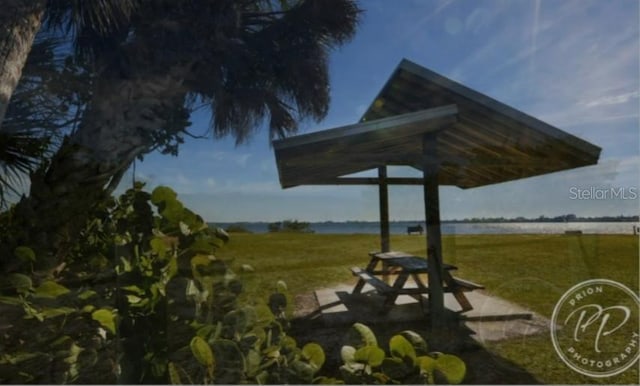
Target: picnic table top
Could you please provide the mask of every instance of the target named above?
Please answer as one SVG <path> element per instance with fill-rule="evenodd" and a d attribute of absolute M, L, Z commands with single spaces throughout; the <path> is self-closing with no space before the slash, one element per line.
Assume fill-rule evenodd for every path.
<path fill-rule="evenodd" d="M 370 255 L 373 259 L 383 260 L 387 265 L 401 267 L 404 271 L 419 273 L 426 273 L 428 269 L 427 259 L 425 258 L 398 251 L 392 251 L 388 252 L 371 252 Z M 443 264 L 443 270 L 456 270 L 457 267 L 447 264 Z"/>

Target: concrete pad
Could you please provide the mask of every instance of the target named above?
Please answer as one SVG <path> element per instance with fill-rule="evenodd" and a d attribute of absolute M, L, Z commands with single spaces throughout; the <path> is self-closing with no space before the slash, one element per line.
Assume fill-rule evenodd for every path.
<path fill-rule="evenodd" d="M 405 295 L 399 296 L 394 306 L 387 314 L 383 312 L 384 297 L 380 295 L 369 285 L 365 285 L 361 294 L 351 294 L 354 285 L 343 284 L 332 288 L 318 289 L 315 293 L 318 303 L 322 322 L 327 325 L 349 324 L 357 321 L 373 323 L 384 322 L 403 322 L 424 320 L 428 309 L 428 299 L 425 295 L 422 304 L 411 296 Z M 461 308 L 451 293 L 445 294 L 445 307 L 459 316 L 461 322 L 475 333 L 474 338 L 481 342 L 495 341 L 541 333 L 549 330 L 550 321 L 543 317 L 521 306 L 491 295 L 485 291 L 477 290 L 466 294 L 474 309 L 460 314 Z"/>

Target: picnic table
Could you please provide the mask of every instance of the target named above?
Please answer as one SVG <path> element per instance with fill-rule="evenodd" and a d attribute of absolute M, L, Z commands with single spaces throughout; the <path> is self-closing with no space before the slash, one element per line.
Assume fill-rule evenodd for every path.
<path fill-rule="evenodd" d="M 390 252 L 371 252 L 369 264 L 364 268 L 356 267 L 351 268 L 352 273 L 359 279 L 352 293 L 356 294 L 361 293 L 365 284 L 369 284 L 381 295 L 385 297 L 383 312 L 388 312 L 394 304 L 399 295 L 410 295 L 423 304 L 424 295 L 429 295 L 428 279 L 426 283 L 421 276 L 425 276 L 428 272 L 427 259 L 398 251 Z M 478 289 L 485 289 L 482 285 L 458 278 L 450 273 L 458 269 L 454 265 L 443 264 L 442 269 L 443 286 L 444 292 L 451 292 L 462 308 L 461 313 L 474 309 L 464 293 Z M 410 278 L 414 281 L 415 286 L 407 286 Z M 390 276 L 396 277 L 390 284 Z"/>

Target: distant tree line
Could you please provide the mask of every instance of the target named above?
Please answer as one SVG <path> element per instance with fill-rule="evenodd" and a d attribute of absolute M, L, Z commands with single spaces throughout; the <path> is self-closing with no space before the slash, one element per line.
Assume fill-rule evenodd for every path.
<path fill-rule="evenodd" d="M 286 221 L 269 223 L 268 226 L 268 231 L 272 233 L 277 232 L 282 232 L 305 233 L 311 233 L 315 232 L 311 228 L 309 222 L 304 222 L 296 220 L 284 220 Z"/>
<path fill-rule="evenodd" d="M 536 218 L 526 218 L 521 216 L 513 218 L 497 217 L 477 217 L 461 219 L 448 220 L 442 221 L 448 223 L 502 223 L 525 222 L 534 222 L 538 223 L 543 222 L 555 223 L 560 222 L 636 222 L 640 221 L 640 216 L 626 216 L 622 215 L 616 216 L 580 217 L 574 214 L 566 214 L 553 217 L 547 217 L 543 215 Z"/>

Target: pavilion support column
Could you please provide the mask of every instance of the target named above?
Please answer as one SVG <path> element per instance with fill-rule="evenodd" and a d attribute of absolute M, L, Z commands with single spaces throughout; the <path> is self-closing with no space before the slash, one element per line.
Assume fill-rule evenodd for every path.
<path fill-rule="evenodd" d="M 438 177 L 439 167 L 437 153 L 437 138 L 436 133 L 429 133 L 424 135 L 423 140 L 423 157 L 424 197 L 426 224 L 428 270 L 429 282 L 429 317 L 431 329 L 439 329 L 445 325 L 444 294 L 442 282 L 442 260 L 441 237 L 441 229 L 439 203 L 439 188 Z"/>
<path fill-rule="evenodd" d="M 390 239 L 389 216 L 388 190 L 387 177 L 387 170 L 385 165 L 378 168 L 379 192 L 380 224 L 381 252 L 390 252 Z"/>

